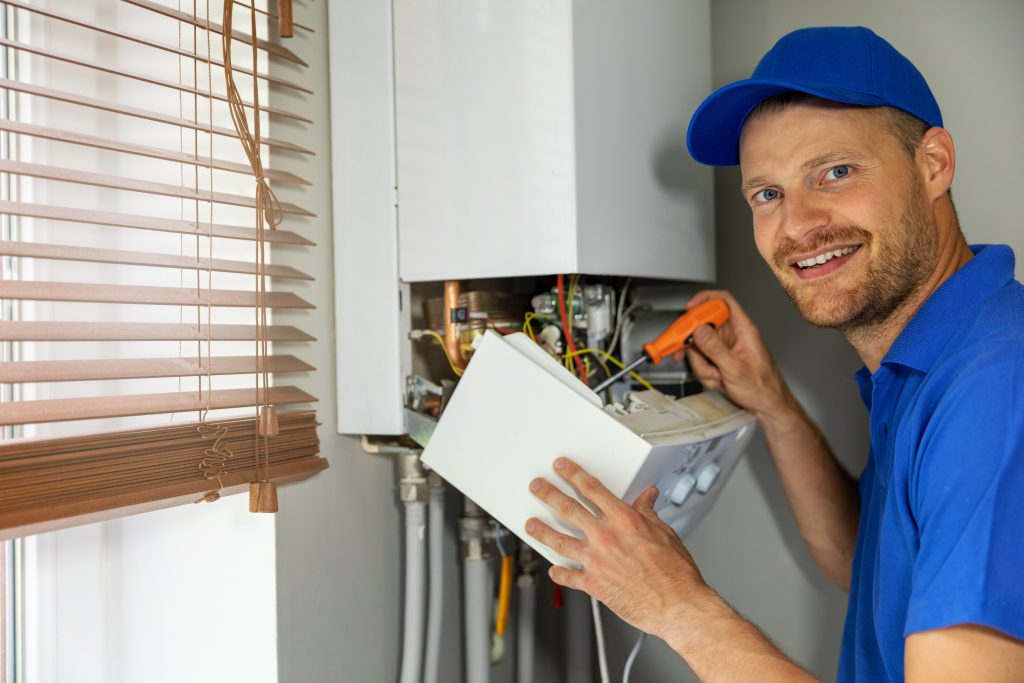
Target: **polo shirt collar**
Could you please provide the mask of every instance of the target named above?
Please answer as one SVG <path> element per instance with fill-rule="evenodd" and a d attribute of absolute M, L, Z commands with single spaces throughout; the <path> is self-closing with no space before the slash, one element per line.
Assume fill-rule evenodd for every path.
<path fill-rule="evenodd" d="M 971 245 L 971 249 L 975 256 L 952 275 L 927 299 L 904 328 L 883 359 L 882 364 L 898 364 L 923 372 L 929 371 L 939 355 L 956 335 L 964 319 L 964 312 L 972 310 L 977 303 L 1007 284 L 1014 276 L 1014 253 L 1007 245 Z"/>

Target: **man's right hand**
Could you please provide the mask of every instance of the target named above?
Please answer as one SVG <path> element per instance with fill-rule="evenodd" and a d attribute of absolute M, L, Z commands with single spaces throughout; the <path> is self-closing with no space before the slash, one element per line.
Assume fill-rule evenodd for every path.
<path fill-rule="evenodd" d="M 708 388 L 723 388 L 731 400 L 754 415 L 763 429 L 767 445 L 778 470 L 801 532 L 813 557 L 828 577 L 839 586 L 848 589 L 859 513 L 856 483 L 840 466 L 818 428 L 808 417 L 789 389 L 755 325 L 730 293 L 721 290 L 700 292 L 688 302 L 688 309 L 710 299 L 722 299 L 730 308 L 730 318 L 718 331 L 705 326 L 694 332 L 694 345 L 685 351 L 695 376 Z"/>
<path fill-rule="evenodd" d="M 789 408 L 792 397 L 781 374 L 758 329 L 730 292 L 719 290 L 706 290 L 695 295 L 687 304 L 688 310 L 701 303 L 714 299 L 724 300 L 730 310 L 730 318 L 719 331 L 705 325 L 694 332 L 694 345 L 685 351 L 693 373 L 707 389 L 722 388 L 733 402 L 749 411 L 762 422 Z"/>

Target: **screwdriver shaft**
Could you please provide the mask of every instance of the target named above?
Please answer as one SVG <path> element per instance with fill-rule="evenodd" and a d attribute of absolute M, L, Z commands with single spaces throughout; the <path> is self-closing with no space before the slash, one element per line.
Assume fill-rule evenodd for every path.
<path fill-rule="evenodd" d="M 647 355 L 641 355 L 622 369 L 618 371 L 594 388 L 595 393 L 599 394 L 631 372 L 648 361 Z"/>

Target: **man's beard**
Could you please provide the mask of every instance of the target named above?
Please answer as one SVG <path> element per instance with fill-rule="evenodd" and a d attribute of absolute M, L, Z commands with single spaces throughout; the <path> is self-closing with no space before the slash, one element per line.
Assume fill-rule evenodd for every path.
<path fill-rule="evenodd" d="M 857 226 L 831 226 L 816 233 L 803 244 L 788 240 L 775 251 L 774 260 L 776 270 L 790 269 L 791 255 L 813 252 L 833 244 L 858 244 L 866 251 L 876 239 L 880 241 L 878 252 L 869 261 L 864 279 L 849 289 L 839 288 L 827 279 L 817 286 L 810 283 L 802 285 L 792 283 L 788 278 L 779 278 L 781 284 L 803 318 L 815 326 L 836 329 L 845 333 L 881 326 L 921 287 L 934 270 L 938 252 L 934 231 L 927 219 L 923 193 L 918 186 L 912 193 L 912 200 L 898 220 L 898 226 L 886 234 L 871 233 Z"/>

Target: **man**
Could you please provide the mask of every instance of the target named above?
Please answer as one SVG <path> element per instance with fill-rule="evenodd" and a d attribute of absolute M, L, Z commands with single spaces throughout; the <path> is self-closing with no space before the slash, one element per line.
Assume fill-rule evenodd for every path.
<path fill-rule="evenodd" d="M 727 292 L 703 292 L 689 304 L 720 297 L 730 305 L 731 321 L 719 331 L 701 328 L 687 354 L 693 370 L 707 388 L 720 388 L 758 419 L 804 538 L 816 563 L 833 582 L 851 591 L 838 677 L 840 681 L 1024 681 L 1024 288 L 1013 279 L 1013 254 L 1006 246 L 969 247 L 962 235 L 949 191 L 955 168 L 954 148 L 937 105 L 920 72 L 889 44 L 865 28 L 815 28 L 789 33 L 763 58 L 752 77 L 714 92 L 694 114 L 688 134 L 690 153 L 703 164 L 741 166 L 743 195 L 752 209 L 755 244 L 802 316 L 813 325 L 839 329 L 865 363 L 856 377 L 871 418 L 871 453 L 858 485 L 839 465 L 820 432 L 793 397 L 749 317 Z M 586 535 L 582 539 L 561 535 L 533 518 L 526 532 L 582 565 L 580 569 L 551 568 L 555 582 L 590 593 L 634 626 L 665 639 L 704 681 L 791 681 L 812 679 L 706 585 L 685 547 L 652 511 L 653 489 L 628 506 L 570 460 L 558 459 L 554 470 L 601 510 L 597 517 L 542 479 L 530 483 L 533 493 Z"/>

